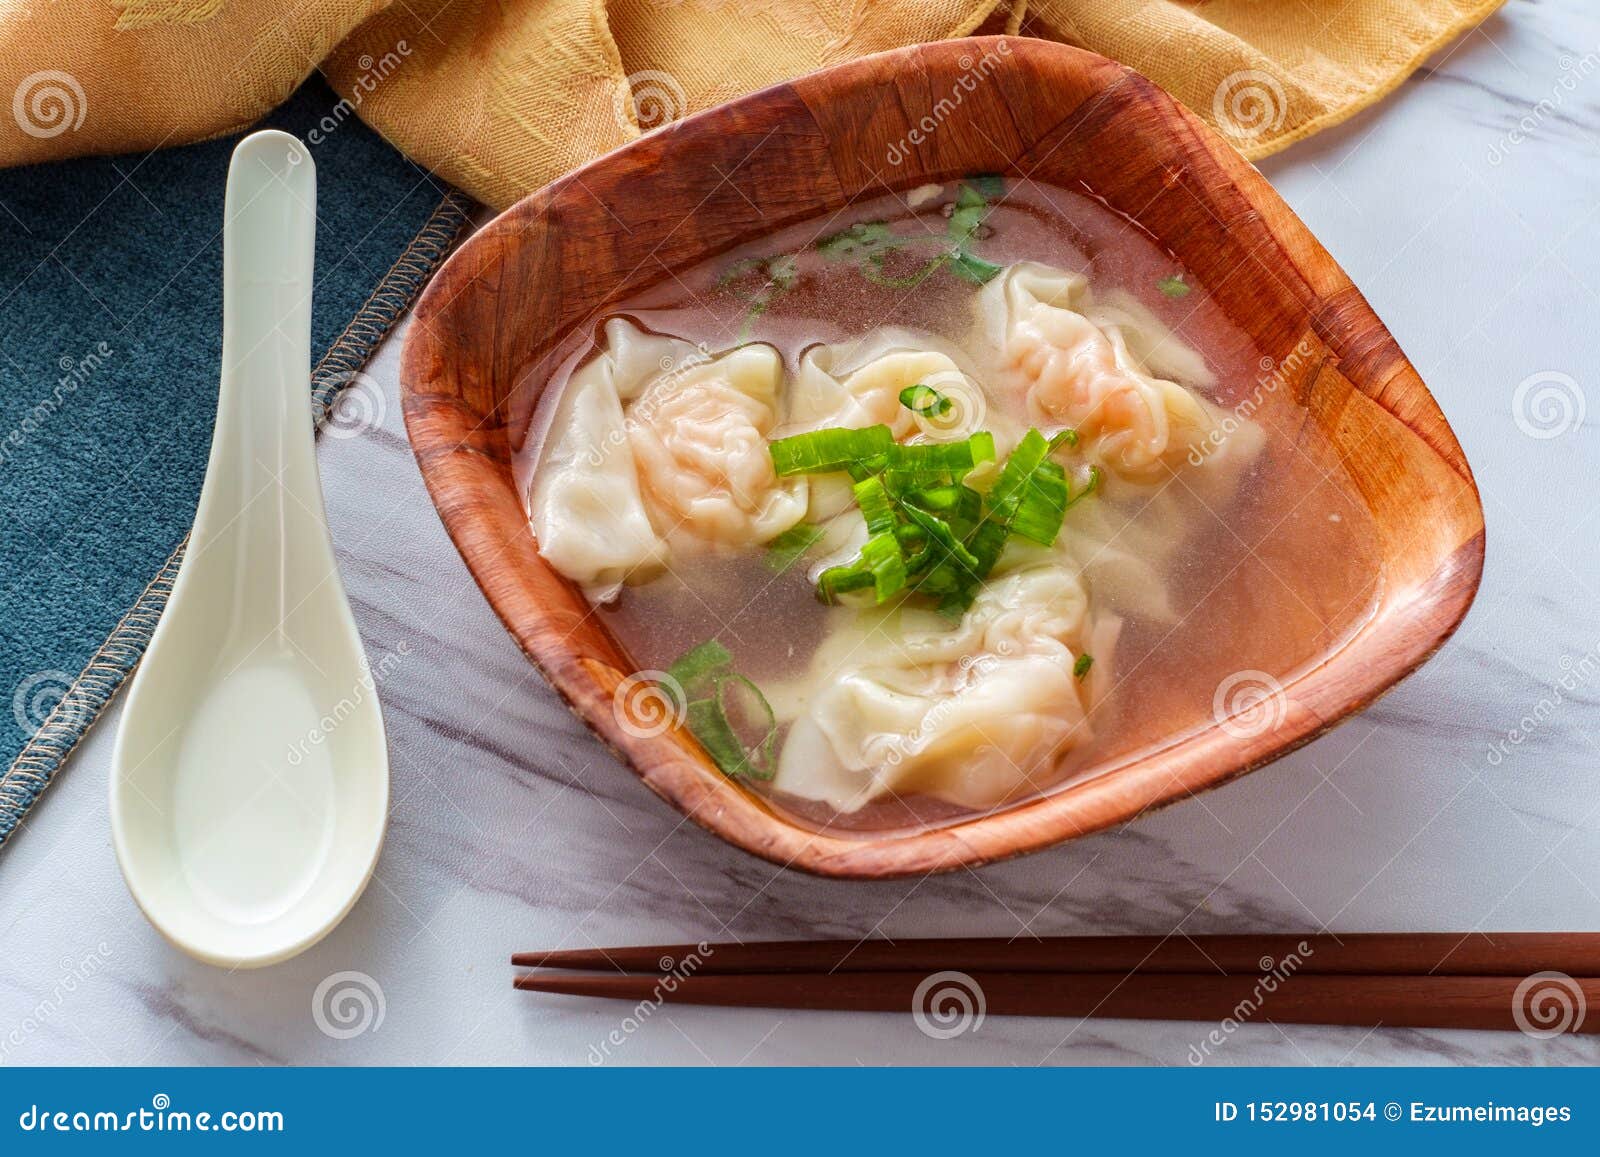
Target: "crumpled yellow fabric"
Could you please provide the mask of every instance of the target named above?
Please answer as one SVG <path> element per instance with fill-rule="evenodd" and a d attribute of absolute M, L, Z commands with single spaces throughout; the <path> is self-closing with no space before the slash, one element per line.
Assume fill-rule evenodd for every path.
<path fill-rule="evenodd" d="M 1061 40 L 1108 55 L 1141 71 L 1223 132 L 1249 157 L 1263 156 L 1351 115 L 1396 87 L 1428 54 L 1492 12 L 1504 0 L 1329 0 L 1327 4 L 1266 0 L 280 0 L 22 0 L 0 7 L 0 102 L 11 95 L 10 117 L 0 110 L 0 164 L 12 165 L 82 154 L 126 153 L 229 134 L 256 122 L 318 67 L 348 103 L 325 128 L 333 133 L 345 115 L 358 115 L 414 160 L 497 209 L 652 127 L 771 83 L 863 54 L 977 32 L 1019 33 Z"/>

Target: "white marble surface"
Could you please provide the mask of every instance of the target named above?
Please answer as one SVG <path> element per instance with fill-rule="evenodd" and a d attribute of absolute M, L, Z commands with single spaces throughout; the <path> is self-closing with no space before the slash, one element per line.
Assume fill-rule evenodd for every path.
<path fill-rule="evenodd" d="M 397 341 L 371 367 L 389 405 L 381 430 L 322 445 L 322 466 L 343 571 L 373 662 L 407 644 L 382 689 L 395 781 L 389 837 L 374 883 L 341 928 L 302 958 L 264 971 L 231 974 L 186 960 L 145 925 L 120 882 L 109 843 L 104 792 L 116 710 L 92 734 L 0 863 L 0 1063 L 588 1063 L 627 1011 L 616 1004 L 514 995 L 506 955 L 523 947 L 738 938 L 1267 930 L 1600 929 L 1600 688 L 1581 679 L 1557 696 L 1552 684 L 1600 643 L 1600 544 L 1590 483 L 1600 462 L 1600 396 L 1582 426 L 1554 438 L 1526 436 L 1512 413 L 1517 384 L 1544 370 L 1570 375 L 1580 393 L 1600 394 L 1600 152 L 1600 24 L 1586 0 L 1518 0 L 1375 109 L 1261 166 L 1366 293 L 1439 397 L 1479 476 L 1489 520 L 1488 568 L 1477 603 L 1459 634 L 1415 679 L 1320 741 L 1241 782 L 1126 827 L 1009 864 L 927 880 L 873 884 L 828 882 L 776 870 L 687 825 L 593 743 L 511 645 L 444 536 L 406 445 L 395 397 Z M 930 1040 L 905 1016 L 664 1008 L 610 1049 L 612 1063 L 1184 1063 L 1210 1025 L 996 1018 L 954 1041 Z M 1208 1063 L 1596 1063 L 1600 1039 L 1250 1025 L 1229 1036 Z M 312 1006 L 318 983 L 342 969 L 365 972 L 383 992 L 382 1022 L 344 1040 L 320 1030 Z M 1554 705 L 1497 766 L 1486 753 L 1544 699 Z"/>

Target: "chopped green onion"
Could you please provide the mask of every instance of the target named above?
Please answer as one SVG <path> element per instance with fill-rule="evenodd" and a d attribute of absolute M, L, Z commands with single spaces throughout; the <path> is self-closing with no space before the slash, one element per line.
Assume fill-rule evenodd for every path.
<path fill-rule="evenodd" d="M 1174 274 L 1162 278 L 1157 281 L 1157 287 L 1164 296 L 1175 299 L 1184 297 L 1192 291 L 1192 287 L 1185 282 L 1181 274 Z"/>
<path fill-rule="evenodd" d="M 900 404 L 915 414 L 942 416 L 950 412 L 954 405 L 952 401 L 931 387 L 920 383 L 904 388 L 898 396 Z"/>
<path fill-rule="evenodd" d="M 906 500 L 932 513 L 941 514 L 956 509 L 961 497 L 960 491 L 970 489 L 958 484 L 948 484 L 913 491 L 905 495 Z"/>
<path fill-rule="evenodd" d="M 890 226 L 884 221 L 857 222 L 816 242 L 816 250 L 827 260 L 846 260 L 861 254 L 873 252 L 896 240 Z"/>
<path fill-rule="evenodd" d="M 872 536 L 863 546 L 860 555 L 860 561 L 873 576 L 876 601 L 881 604 L 905 587 L 908 578 L 904 556 L 893 531 Z"/>
<path fill-rule="evenodd" d="M 923 283 L 942 266 L 951 260 L 951 253 L 941 253 L 931 258 L 925 263 L 908 274 L 896 276 L 883 272 L 884 261 L 887 250 L 871 254 L 860 265 L 860 271 L 867 280 L 883 287 L 899 289 L 913 288 Z"/>
<path fill-rule="evenodd" d="M 947 224 L 946 237 L 897 234 L 889 223 L 881 220 L 858 222 L 825 237 L 814 244 L 817 251 L 828 262 L 853 262 L 866 280 L 888 288 L 905 289 L 918 286 L 947 265 L 954 276 L 976 285 L 986 284 L 1002 271 L 1002 267 L 972 254 L 971 246 L 990 208 L 990 201 L 1004 196 L 1004 180 L 996 174 L 980 174 L 961 182 Z M 905 274 L 892 274 L 885 269 L 886 260 L 896 251 L 932 243 L 944 249 Z"/>
<path fill-rule="evenodd" d="M 981 431 L 968 438 L 953 442 L 904 444 L 893 443 L 887 451 L 886 468 L 890 470 L 923 471 L 937 471 L 949 473 L 965 473 L 977 465 L 994 457 L 993 435 L 985 431 Z"/>
<path fill-rule="evenodd" d="M 667 677 L 678 684 L 689 698 L 694 698 L 696 690 L 705 679 L 731 667 L 732 656 L 719 641 L 712 639 L 693 648 L 682 656 L 667 669 Z"/>
<path fill-rule="evenodd" d="M 731 291 L 746 302 L 746 315 L 740 331 L 740 344 L 746 339 L 753 323 L 770 309 L 776 299 L 793 288 L 799 282 L 799 268 L 797 254 L 777 254 L 772 256 L 742 258 L 730 263 L 717 279 L 716 287 Z M 764 275 L 764 282 L 750 292 L 741 292 L 735 288 L 738 283 L 750 278 L 752 274 Z"/>
<path fill-rule="evenodd" d="M 906 562 L 895 534 L 892 530 L 872 535 L 862 547 L 857 559 L 849 564 L 828 568 L 819 578 L 818 593 L 823 602 L 836 603 L 838 595 L 872 586 L 877 603 L 885 602 L 907 584 Z"/>
<path fill-rule="evenodd" d="M 974 571 L 979 561 L 964 544 L 955 537 L 948 523 L 936 516 L 910 505 L 905 505 L 901 508 L 911 520 L 927 533 L 930 542 L 927 550 L 943 554 L 934 561 L 941 564 L 947 561 L 956 563 L 963 569 L 970 572 Z"/>
<path fill-rule="evenodd" d="M 1087 675 L 1093 664 L 1093 656 L 1085 652 L 1079 656 L 1075 662 L 1073 669 L 1073 673 L 1076 678 L 1081 679 Z"/>
<path fill-rule="evenodd" d="M 767 545 L 765 560 L 767 567 L 775 573 L 783 573 L 808 552 L 824 535 L 824 528 L 813 523 L 799 523 L 770 541 Z"/>
<path fill-rule="evenodd" d="M 1048 452 L 1048 443 L 1036 429 L 1030 429 L 1019 442 L 1007 460 L 989 496 L 993 517 L 997 516 L 1004 525 L 1008 526 L 1026 492 L 1028 482 L 1037 468 L 1045 459 Z"/>
<path fill-rule="evenodd" d="M 951 271 L 968 282 L 979 285 L 986 284 L 1003 271 L 1002 266 L 989 262 L 963 250 L 952 259 Z"/>
<path fill-rule="evenodd" d="M 987 431 L 979 431 L 971 435 L 968 441 L 972 461 L 974 466 L 996 459 L 996 448 L 993 434 Z"/>
<path fill-rule="evenodd" d="M 743 775 L 768 780 L 775 772 L 777 724 L 771 706 L 754 682 L 732 670 L 732 657 L 723 645 L 712 639 L 691 649 L 670 666 L 665 674 L 682 688 L 686 704 L 685 725 L 722 771 L 731 777 Z"/>
<path fill-rule="evenodd" d="M 955 205 L 948 222 L 948 236 L 958 249 L 966 245 L 980 226 L 988 210 L 988 203 L 985 197 L 971 186 L 964 183 L 960 187 Z"/>
<path fill-rule="evenodd" d="M 1060 530 L 1067 505 L 1069 489 L 1064 470 L 1058 463 L 1047 460 L 1039 465 L 1029 479 L 1021 501 L 1010 523 L 1011 533 L 1044 546 L 1053 544 Z"/>
<path fill-rule="evenodd" d="M 768 259 L 766 263 L 766 271 L 773 284 L 780 290 L 787 290 L 796 285 L 799 275 L 797 256 L 790 254 L 781 254 Z"/>
<path fill-rule="evenodd" d="M 746 776 L 757 779 L 770 779 L 775 774 L 776 722 L 771 706 L 754 683 L 742 675 L 729 673 L 718 676 L 711 695 L 688 703 L 687 727 L 721 770 L 730 777 Z M 745 734 L 759 732 L 759 738 L 747 742 Z"/>
<path fill-rule="evenodd" d="M 1059 431 L 1049 440 L 1048 449 L 1052 453 L 1057 449 L 1063 446 L 1073 448 L 1079 444 L 1080 438 L 1078 431 L 1074 428 L 1068 427 Z"/>
<path fill-rule="evenodd" d="M 1066 509 L 1103 484 L 1099 467 L 1092 467 L 1085 487 L 1075 495 L 1064 466 L 1048 457 L 1052 449 L 1075 442 L 1076 432 L 1064 429 L 1048 440 L 1036 429 L 1029 429 L 1002 465 L 986 494 L 963 481 L 976 466 L 997 459 L 993 434 L 982 430 L 961 441 L 905 444 L 895 443 L 886 425 L 859 430 L 829 428 L 771 443 L 774 465 L 783 474 L 848 470 L 854 496 L 869 535 L 854 560 L 824 569 L 817 581 L 817 595 L 824 603 L 837 603 L 842 596 L 870 588 L 879 604 L 906 590 L 937 600 L 940 613 L 957 617 L 969 607 L 1012 535 L 1048 547 L 1060 534 Z M 919 384 L 902 392 L 901 401 L 909 407 L 935 404 L 941 395 Z M 814 540 L 812 527 L 804 540 L 795 539 L 801 552 Z"/>
<path fill-rule="evenodd" d="M 944 443 L 896 444 L 890 447 L 884 461 L 885 482 L 891 495 L 902 496 L 915 489 L 959 480 L 978 465 L 994 458 L 994 443 L 992 433 L 981 431 L 964 440 Z"/>
<path fill-rule="evenodd" d="M 776 473 L 781 476 L 805 473 L 818 473 L 842 470 L 875 456 L 885 454 L 894 443 L 888 426 L 878 425 L 861 429 L 829 428 L 772 441 L 769 446 Z"/>
<path fill-rule="evenodd" d="M 817 594 L 820 601 L 829 604 L 837 604 L 839 595 L 853 592 L 874 585 L 874 577 L 869 570 L 852 563 L 827 568 L 819 575 Z"/>
<path fill-rule="evenodd" d="M 1066 503 L 1066 508 L 1070 508 L 1082 499 L 1102 489 L 1104 484 L 1104 475 L 1099 466 L 1091 466 L 1087 483 L 1082 490 L 1075 494 L 1070 496 Z"/>
<path fill-rule="evenodd" d="M 854 495 L 864 517 L 870 535 L 879 535 L 893 532 L 897 524 L 897 520 L 892 501 L 880 478 L 876 476 L 871 476 L 855 484 L 853 488 Z"/>

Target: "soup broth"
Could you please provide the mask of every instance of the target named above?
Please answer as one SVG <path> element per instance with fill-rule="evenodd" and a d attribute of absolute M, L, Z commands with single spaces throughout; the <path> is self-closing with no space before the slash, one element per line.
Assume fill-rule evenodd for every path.
<path fill-rule="evenodd" d="M 655 551 L 647 567 L 596 576 L 560 554 L 549 511 L 566 435 L 587 412 L 576 394 L 604 367 L 619 385 L 630 369 L 600 324 L 572 335 L 538 402 L 517 466 L 545 556 L 591 592 L 597 613 L 643 671 L 661 673 L 711 639 L 772 707 L 771 759 L 783 768 L 775 779 L 739 777 L 792 817 L 834 830 L 896 828 L 949 821 L 1110 770 L 1214 722 L 1241 729 L 1270 726 L 1281 686 L 1349 638 L 1376 605 L 1378 565 L 1371 518 L 1337 456 L 1294 394 L 1316 369 L 1307 350 L 1274 362 L 1252 346 L 1189 273 L 1134 223 L 1086 194 L 1024 182 L 1003 189 L 953 182 L 861 203 L 662 279 L 614 311 L 648 340 L 677 339 L 619 391 L 622 426 L 583 452 L 625 494 L 631 469 L 646 511 L 614 522 L 622 503 L 585 493 L 559 525 L 610 550 L 633 534 Z M 904 588 L 878 606 L 869 590 L 823 603 L 818 573 L 853 560 L 864 536 L 846 476 L 783 478 L 762 503 L 716 506 L 717 495 L 651 470 L 748 450 L 687 409 L 674 415 L 673 375 L 698 382 L 731 351 L 749 355 L 753 412 L 770 413 L 769 440 L 867 421 L 806 421 L 799 393 L 815 380 L 834 387 L 890 355 L 943 354 L 960 372 L 932 392 L 873 401 L 907 443 L 939 442 L 915 407 L 952 411 L 973 430 L 994 430 L 998 452 L 971 475 L 990 487 L 1029 428 L 1054 436 L 1070 500 L 1053 547 L 1011 541 L 966 614 Z M 1014 668 L 1036 649 L 1032 631 L 1047 605 L 1076 619 L 1043 650 L 1072 676 Z M 1029 696 L 1042 682 L 1078 688 L 1064 733 Z M 905 655 L 965 631 L 964 650 L 907 673 Z M 660 460 L 634 419 L 699 443 Z M 1067 331 L 1048 326 L 1078 326 L 1089 355 L 1019 344 Z M 680 531 L 715 506 L 721 542 L 685 539 Z M 769 544 L 793 542 L 794 527 L 818 526 L 819 542 L 796 557 Z M 1082 303 L 1070 310 L 1039 288 L 1071 284 Z M 885 712 L 877 723 L 838 715 L 844 701 Z M 939 743 L 953 744 L 934 771 L 913 770 Z M 830 764 L 826 785 L 810 779 L 806 762 Z M 835 520 L 849 517 L 857 538 L 837 541 Z M 957 727 L 977 730 L 968 749 L 950 739 Z M 1095 363 L 1091 353 L 1116 347 L 1116 362 Z M 841 701 L 839 687 L 855 680 L 861 695 Z M 861 770 L 898 757 L 887 773 Z M 1016 681 L 977 686 L 998 672 Z M 999 600 L 988 626 L 973 625 Z M 1156 396 L 1168 410 L 1138 408 Z"/>

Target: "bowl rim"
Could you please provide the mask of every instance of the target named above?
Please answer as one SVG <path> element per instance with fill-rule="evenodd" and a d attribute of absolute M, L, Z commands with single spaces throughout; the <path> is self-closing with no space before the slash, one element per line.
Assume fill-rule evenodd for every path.
<path fill-rule="evenodd" d="M 932 42 L 857 58 L 702 111 L 603 155 L 514 203 L 456 249 L 419 298 L 401 360 L 401 393 L 408 434 L 430 497 L 477 584 L 519 646 L 583 723 L 641 780 L 695 823 L 736 846 L 780 866 L 834 878 L 879 879 L 920 875 L 1001 861 L 1121 823 L 1230 781 L 1296 750 L 1379 698 L 1428 659 L 1453 634 L 1473 602 L 1482 576 L 1485 542 L 1481 499 L 1470 467 L 1438 403 L 1350 279 L 1254 166 L 1181 105 L 1130 68 L 1081 49 L 1026 37 L 998 36 Z M 1310 252 L 1326 264 L 1316 290 L 1320 301 L 1339 296 L 1337 313 L 1320 319 L 1319 335 L 1332 347 L 1339 332 L 1359 328 L 1382 335 L 1414 382 L 1414 389 L 1361 391 L 1402 425 L 1468 489 L 1476 530 L 1448 552 L 1437 554 L 1426 597 L 1392 609 L 1381 635 L 1367 636 L 1369 624 L 1283 681 L 1284 715 L 1278 726 L 1251 738 L 1225 734 L 1215 725 L 1173 736 L 1087 778 L 946 825 L 836 835 L 796 823 L 716 772 L 691 748 L 633 736 L 617 726 L 610 700 L 622 673 L 552 648 L 509 610 L 507 585 L 489 564 L 506 542 L 465 507 L 446 500 L 459 480 L 509 470 L 461 442 L 445 445 L 423 419 L 431 397 L 423 387 L 448 357 L 448 344 L 431 321 L 479 279 L 478 252 L 551 208 L 562 193 L 603 167 L 627 163 L 664 133 L 686 151 L 706 135 L 772 130 L 792 103 L 773 99 L 822 78 L 865 87 L 886 64 L 930 72 L 995 43 L 1038 67 L 1132 82 L 1129 97 L 1168 105 L 1216 161 L 1225 179 L 1249 201 L 1276 243 Z M 1375 663 L 1354 684 L 1317 675 L 1348 663 L 1363 640 Z"/>

